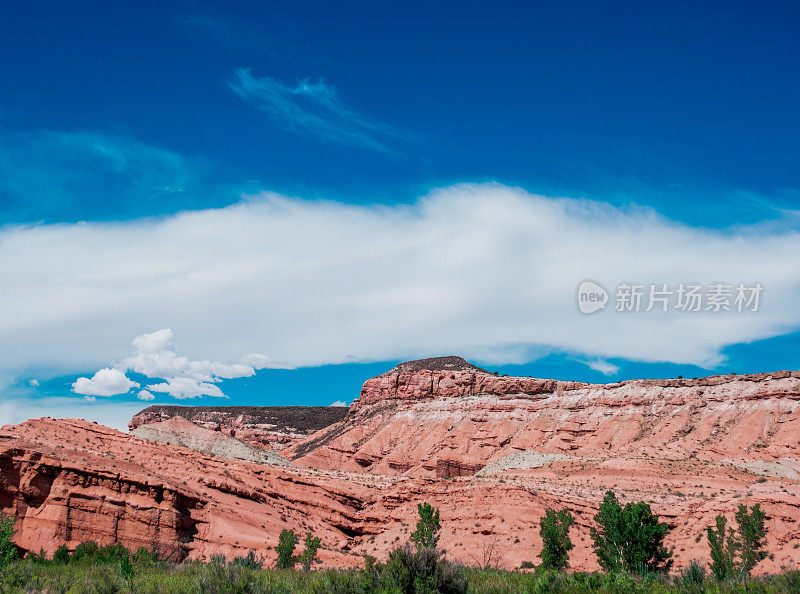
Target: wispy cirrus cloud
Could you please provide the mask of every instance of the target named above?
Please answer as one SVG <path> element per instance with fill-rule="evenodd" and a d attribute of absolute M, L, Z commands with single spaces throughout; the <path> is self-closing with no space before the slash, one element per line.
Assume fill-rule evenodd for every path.
<path fill-rule="evenodd" d="M 123 216 L 136 216 L 162 214 L 190 206 L 199 194 L 204 193 L 200 168 L 184 157 L 167 149 L 144 143 L 127 135 L 113 132 L 65 131 L 47 131 L 10 132 L 0 129 L 0 221 L 67 221 L 108 219 Z"/>
<path fill-rule="evenodd" d="M 240 68 L 235 71 L 235 79 L 229 83 L 230 88 L 238 95 L 256 108 L 269 114 L 278 126 L 286 130 L 311 136 L 323 141 L 342 145 L 359 147 L 386 153 L 396 152 L 391 143 L 413 141 L 415 137 L 412 133 L 366 117 L 351 109 L 342 102 L 334 88 L 321 80 L 301 79 L 293 87 L 270 77 L 255 78 L 248 68 Z"/>

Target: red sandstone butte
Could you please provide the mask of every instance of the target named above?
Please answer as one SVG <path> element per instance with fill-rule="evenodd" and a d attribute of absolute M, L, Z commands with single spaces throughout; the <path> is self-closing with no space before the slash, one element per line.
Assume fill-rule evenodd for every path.
<path fill-rule="evenodd" d="M 737 505 L 760 503 L 767 515 L 768 545 L 774 556 L 759 563 L 757 573 L 773 572 L 795 565 L 800 535 L 800 376 L 795 372 L 680 380 L 641 380 L 604 385 L 494 376 L 456 357 L 410 362 L 366 382 L 361 396 L 344 419 L 281 451 L 296 467 L 223 459 L 174 445 L 149 442 L 86 421 L 41 419 L 0 430 L 0 508 L 17 516 L 17 542 L 23 549 L 52 551 L 63 542 L 72 547 L 86 539 L 150 547 L 176 559 L 245 554 L 250 549 L 273 560 L 278 535 L 284 527 L 315 532 L 323 541 L 322 565 L 343 567 L 361 564 L 366 553 L 380 558 L 409 537 L 416 521 L 416 504 L 425 500 L 441 509 L 442 544 L 449 557 L 474 565 L 487 560 L 509 569 L 536 559 L 541 547 L 537 522 L 547 507 L 568 507 L 576 517 L 570 563 L 577 570 L 597 569 L 587 533 L 605 491 L 612 488 L 623 502 L 644 500 L 672 527 L 667 543 L 675 549 L 676 569 L 709 556 L 703 532 L 720 512 L 732 517 Z"/>

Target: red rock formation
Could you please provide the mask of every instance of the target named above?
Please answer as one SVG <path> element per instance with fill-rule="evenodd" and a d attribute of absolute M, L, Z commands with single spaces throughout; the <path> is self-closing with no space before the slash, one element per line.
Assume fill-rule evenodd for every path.
<path fill-rule="evenodd" d="M 234 406 L 229 407 L 153 405 L 136 414 L 129 423 L 129 430 L 134 430 L 144 425 L 162 422 L 175 417 L 182 417 L 203 428 L 221 432 L 231 437 L 239 439 L 256 447 L 280 450 L 292 444 L 302 441 L 309 435 L 344 418 L 347 413 L 347 407 L 320 407 L 298 406 L 272 407 Z"/>
<path fill-rule="evenodd" d="M 638 380 L 605 385 L 495 376 L 464 362 L 460 367 L 456 358 L 448 358 L 446 369 L 438 359 L 409 362 L 366 382 L 348 417 L 282 452 L 296 464 L 307 467 L 387 474 L 422 476 L 461 476 L 515 452 L 567 453 L 579 457 L 647 457 L 653 459 L 731 460 L 740 463 L 765 462 L 792 473 L 792 460 L 800 459 L 800 371 L 681 380 Z"/>
<path fill-rule="evenodd" d="M 287 450 L 306 468 L 289 468 L 221 459 L 176 446 L 149 442 L 84 421 L 41 419 L 0 431 L 0 508 L 17 515 L 17 540 L 24 549 L 52 551 L 63 542 L 73 546 L 85 538 L 154 548 L 178 558 L 209 558 L 211 554 L 240 555 L 251 549 L 272 559 L 278 535 L 283 528 L 310 530 L 322 538 L 321 558 L 326 566 L 353 566 L 367 553 L 382 558 L 414 531 L 417 503 L 427 501 L 441 509 L 442 529 L 441 545 L 449 556 L 471 564 L 482 563 L 494 543 L 497 564 L 508 569 L 535 558 L 541 547 L 537 521 L 547 507 L 568 507 L 576 517 L 570 566 L 579 570 L 597 569 L 587 532 L 605 491 L 612 488 L 623 501 L 646 500 L 672 527 L 667 543 L 675 548 L 676 568 L 709 555 L 702 532 L 720 512 L 732 517 L 737 505 L 760 503 L 767 514 L 769 549 L 775 556 L 760 563 L 756 572 L 773 572 L 795 563 L 800 540 L 799 378 L 797 372 L 687 380 L 639 381 L 600 386 L 552 382 L 548 390 L 517 393 L 510 386 L 533 386 L 516 378 L 456 379 L 448 375 L 465 369 L 418 369 L 439 391 L 426 394 L 423 379 L 396 379 L 404 394 L 419 393 L 417 400 L 405 396 L 367 402 L 377 392 L 368 393 L 347 419 Z M 453 386 L 488 386 L 491 380 L 492 395 L 472 393 Z"/>

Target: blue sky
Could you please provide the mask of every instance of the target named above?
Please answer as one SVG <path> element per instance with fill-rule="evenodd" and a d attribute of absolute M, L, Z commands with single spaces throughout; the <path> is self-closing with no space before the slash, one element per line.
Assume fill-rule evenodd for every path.
<path fill-rule="evenodd" d="M 602 381 L 636 377 L 792 368 L 798 354 L 795 261 L 800 193 L 800 82 L 798 76 L 800 8 L 794 3 L 678 3 L 632 6 L 628 3 L 338 3 L 83 3 L 78 6 L 47 2 L 6 7 L 0 20 L 0 169 L 0 264 L 6 274 L 5 308 L 13 319 L 0 328 L 7 346 L 0 354 L 4 399 L 16 410 L 91 410 L 140 405 L 135 390 L 82 402 L 72 382 L 131 356 L 134 337 L 171 327 L 173 351 L 193 361 L 235 362 L 254 352 L 274 361 L 246 377 L 207 376 L 236 404 L 323 404 L 355 398 L 362 380 L 406 357 L 461 353 L 503 372 Z M 641 329 L 667 345 L 656 349 L 616 335 L 595 318 L 573 318 L 551 299 L 588 276 L 610 287 L 632 275 L 643 282 L 764 282 L 764 309 L 758 316 L 644 321 Z M 609 250 L 592 266 L 577 266 L 574 252 L 623 233 L 634 248 Z M 470 268 L 463 253 L 480 263 L 476 286 L 460 284 Z M 531 302 L 529 321 L 524 299 L 482 289 L 505 285 Z M 663 249 L 658 253 L 638 249 L 649 236 Z M 150 379 L 131 369 L 128 378 L 144 387 Z M 526 238 L 552 233 L 553 240 L 534 245 Z M 168 392 L 155 394 L 154 402 L 175 402 Z M 209 396 L 186 403 L 219 403 Z M 513 225 L 528 220 L 529 234 Z M 436 250 L 432 264 L 422 253 Z M 280 260 L 287 267 L 262 268 Z"/>

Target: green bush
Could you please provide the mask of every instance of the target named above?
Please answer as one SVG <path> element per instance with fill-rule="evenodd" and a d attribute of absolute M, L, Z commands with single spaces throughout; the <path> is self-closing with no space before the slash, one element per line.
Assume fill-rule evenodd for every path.
<path fill-rule="evenodd" d="M 69 563 L 70 559 L 70 555 L 68 547 L 66 545 L 62 545 L 55 550 L 52 561 L 59 564 L 65 564 Z"/>
<path fill-rule="evenodd" d="M 467 592 L 467 584 L 460 567 L 444 559 L 437 548 L 428 546 L 421 546 L 415 551 L 407 544 L 392 551 L 384 569 L 386 582 L 406 593 L 436 592 L 457 594 Z"/>
<path fill-rule="evenodd" d="M 13 541 L 15 518 L 13 515 L 5 515 L 0 511 L 0 569 L 5 567 L 12 563 L 17 557 L 17 548 Z"/>
<path fill-rule="evenodd" d="M 681 571 L 681 580 L 683 584 L 689 585 L 693 584 L 696 585 L 702 585 L 705 579 L 706 570 L 703 564 L 697 560 L 692 560 L 689 566 Z"/>
<path fill-rule="evenodd" d="M 256 557 L 255 552 L 251 550 L 246 556 L 238 556 L 234 558 L 233 565 L 250 569 L 260 569 L 264 563 L 264 559 L 260 557 Z"/>

